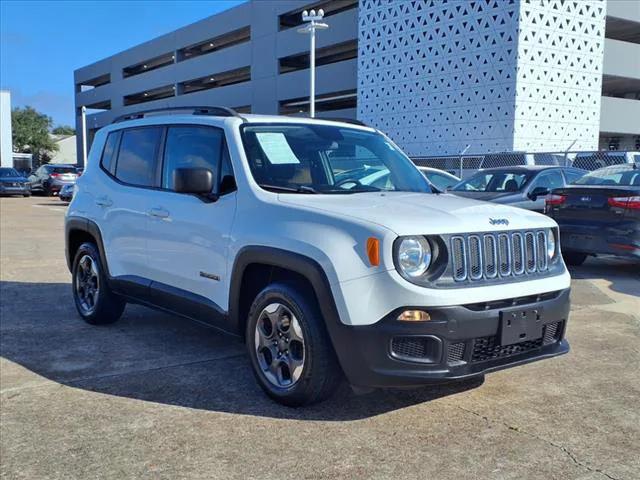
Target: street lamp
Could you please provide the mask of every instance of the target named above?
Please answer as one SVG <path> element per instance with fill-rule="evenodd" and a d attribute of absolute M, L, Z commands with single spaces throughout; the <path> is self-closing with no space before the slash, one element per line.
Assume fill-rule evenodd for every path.
<path fill-rule="evenodd" d="M 310 117 L 315 117 L 315 38 L 316 30 L 320 30 L 327 29 L 329 26 L 321 21 L 324 16 L 324 11 L 320 8 L 317 12 L 314 10 L 309 11 L 305 10 L 302 14 L 302 19 L 304 22 L 308 22 L 305 26 L 298 29 L 298 33 L 310 34 Z"/>

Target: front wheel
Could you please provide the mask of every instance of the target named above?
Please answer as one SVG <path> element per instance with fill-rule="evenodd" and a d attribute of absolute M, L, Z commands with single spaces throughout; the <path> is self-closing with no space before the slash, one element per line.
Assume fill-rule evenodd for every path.
<path fill-rule="evenodd" d="M 126 305 L 125 301 L 113 293 L 109 288 L 97 248 L 93 243 L 84 243 L 79 247 L 74 259 L 72 274 L 72 283 L 74 300 L 78 313 L 87 323 L 96 325 L 113 323 L 120 318 Z"/>
<path fill-rule="evenodd" d="M 315 299 L 286 284 L 273 284 L 265 288 L 255 299 L 250 310 L 246 333 L 246 345 L 256 379 L 267 395 L 279 403 L 289 406 L 302 406 L 320 401 L 331 395 L 343 377 L 321 315 L 316 305 Z"/>
<path fill-rule="evenodd" d="M 586 253 L 571 251 L 563 251 L 562 254 L 564 260 L 566 264 L 573 266 L 579 266 L 583 264 L 587 257 Z"/>

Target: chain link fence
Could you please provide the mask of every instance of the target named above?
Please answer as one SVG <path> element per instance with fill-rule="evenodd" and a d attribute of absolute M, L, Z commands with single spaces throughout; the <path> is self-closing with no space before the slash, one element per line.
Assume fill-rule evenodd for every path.
<path fill-rule="evenodd" d="M 626 163 L 640 163 L 640 152 L 636 151 L 568 151 L 564 152 L 539 152 L 535 153 L 521 152 L 513 152 L 493 153 L 481 155 L 473 154 L 425 157 L 411 157 L 415 165 L 441 169 L 462 178 L 468 177 L 479 169 L 484 168 L 504 167 L 526 165 L 557 165 L 577 168 L 590 171 L 607 166 Z"/>

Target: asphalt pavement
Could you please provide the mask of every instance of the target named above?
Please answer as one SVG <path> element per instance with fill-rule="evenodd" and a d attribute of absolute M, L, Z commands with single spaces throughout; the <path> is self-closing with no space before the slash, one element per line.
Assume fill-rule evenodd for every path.
<path fill-rule="evenodd" d="M 111 326 L 95 327 L 83 323 L 75 312 L 64 254 L 63 224 L 66 205 L 56 198 L 0 198 L 0 477 L 8 479 L 152 479 L 211 478 L 238 479 L 353 479 L 357 478 L 448 479 L 598 479 L 635 480 L 640 478 L 640 263 L 610 258 L 590 259 L 581 267 L 572 269 L 572 313 L 567 331 L 572 350 L 569 355 L 487 375 L 484 381 L 408 390 L 384 390 L 357 396 L 345 384 L 330 401 L 297 410 L 277 405 L 264 396 L 254 380 L 242 344 L 204 325 L 138 306 L 128 306 L 122 319 Z"/>

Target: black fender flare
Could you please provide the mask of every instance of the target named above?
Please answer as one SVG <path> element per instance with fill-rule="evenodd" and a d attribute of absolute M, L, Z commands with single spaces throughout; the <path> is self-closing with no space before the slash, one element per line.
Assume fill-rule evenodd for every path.
<path fill-rule="evenodd" d="M 316 296 L 320 310 L 327 324 L 331 323 L 335 325 L 340 324 L 339 316 L 328 279 L 323 269 L 317 261 L 304 255 L 277 248 L 264 246 L 245 246 L 238 251 L 233 265 L 229 290 L 229 319 L 233 329 L 242 334 L 242 321 L 239 317 L 240 292 L 245 269 L 252 264 L 261 264 L 286 269 L 302 275 L 310 282 Z"/>
<path fill-rule="evenodd" d="M 100 229 L 96 223 L 86 218 L 75 216 L 67 218 L 65 222 L 65 254 L 68 268 L 71 273 L 73 266 L 73 259 L 70 253 L 70 236 L 73 231 L 81 231 L 90 234 L 95 240 L 96 245 L 99 252 L 101 262 L 107 278 L 110 279 L 111 277 L 106 259 L 105 251 L 102 237 Z"/>
<path fill-rule="evenodd" d="M 354 328 L 341 322 L 329 281 L 324 270 L 318 262 L 304 255 L 276 248 L 263 246 L 245 246 L 238 252 L 233 266 L 230 285 L 229 300 L 229 320 L 231 329 L 243 335 L 242 328 L 242 322 L 239 315 L 240 290 L 245 269 L 251 264 L 258 263 L 283 268 L 304 276 L 309 282 L 314 291 L 328 333 L 340 365 L 348 380 L 353 384 L 359 384 L 359 371 L 366 370 L 367 365 L 363 364 L 363 356 L 355 353 L 358 348 L 354 334 Z"/>

